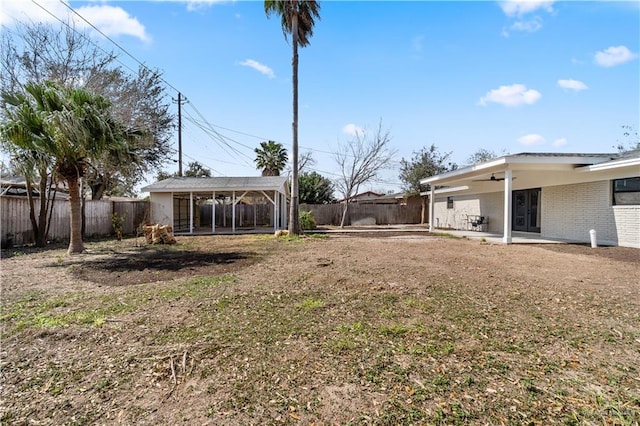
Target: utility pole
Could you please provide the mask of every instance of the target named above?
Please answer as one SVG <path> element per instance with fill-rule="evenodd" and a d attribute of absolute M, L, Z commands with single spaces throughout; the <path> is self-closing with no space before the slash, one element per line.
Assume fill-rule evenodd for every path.
<path fill-rule="evenodd" d="M 182 167 L 182 136 L 181 113 L 181 106 L 183 102 L 182 96 L 180 92 L 178 92 L 178 97 L 177 101 L 178 107 L 178 176 L 183 176 Z M 186 102 L 186 99 L 183 101 Z"/>

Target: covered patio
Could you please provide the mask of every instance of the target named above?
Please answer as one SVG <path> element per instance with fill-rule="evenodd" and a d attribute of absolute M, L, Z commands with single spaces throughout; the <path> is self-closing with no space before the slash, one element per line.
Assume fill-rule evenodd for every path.
<path fill-rule="evenodd" d="M 608 245 L 639 246 L 638 220 L 640 211 L 638 207 L 640 150 L 623 153 L 568 153 L 524 153 L 509 155 L 422 179 L 419 183 L 428 186 L 430 230 L 440 229 L 462 231 L 473 231 L 472 235 L 488 234 L 484 238 L 499 238 L 502 243 L 510 244 L 517 238 L 530 238 L 548 240 L 583 242 L 589 241 L 591 229 L 597 231 L 598 238 Z"/>
<path fill-rule="evenodd" d="M 287 198 L 288 180 L 286 176 L 267 177 L 174 177 L 143 187 L 142 191 L 150 193 L 150 219 L 151 223 L 171 224 L 176 235 L 203 234 L 223 234 L 271 232 L 287 227 Z"/>

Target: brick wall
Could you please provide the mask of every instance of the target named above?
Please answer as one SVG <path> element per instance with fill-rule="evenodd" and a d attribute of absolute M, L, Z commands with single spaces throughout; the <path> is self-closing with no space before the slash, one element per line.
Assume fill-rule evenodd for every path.
<path fill-rule="evenodd" d="M 611 206 L 611 181 L 602 181 L 569 185 L 545 187 L 542 190 L 542 203 L 541 236 L 545 237 L 566 239 L 589 243 L 589 231 L 595 228 L 599 244 L 607 244 L 640 247 L 640 206 Z"/>

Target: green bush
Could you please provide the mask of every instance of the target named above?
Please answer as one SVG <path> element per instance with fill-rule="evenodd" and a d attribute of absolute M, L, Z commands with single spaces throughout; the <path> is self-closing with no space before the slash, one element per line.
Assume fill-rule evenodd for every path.
<path fill-rule="evenodd" d="M 311 212 L 309 211 L 300 211 L 299 214 L 299 218 L 300 226 L 302 230 L 308 230 L 315 229 L 316 227 L 316 223 Z"/>

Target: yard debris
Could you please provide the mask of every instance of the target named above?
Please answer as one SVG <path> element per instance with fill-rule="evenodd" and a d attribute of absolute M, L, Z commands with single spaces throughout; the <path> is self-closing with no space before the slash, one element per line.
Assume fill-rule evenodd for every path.
<path fill-rule="evenodd" d="M 147 225 L 143 227 L 145 237 L 147 244 L 175 244 L 176 240 L 173 234 L 173 227 L 170 225 L 152 224 L 154 225 Z"/>

